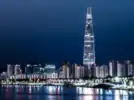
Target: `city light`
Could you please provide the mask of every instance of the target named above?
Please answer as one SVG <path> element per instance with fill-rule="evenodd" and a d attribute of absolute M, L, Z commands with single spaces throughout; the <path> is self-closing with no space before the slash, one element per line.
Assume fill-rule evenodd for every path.
<path fill-rule="evenodd" d="M 76 64 L 72 64 L 72 65 L 67 62 L 66 64 L 61 64 L 61 66 L 56 66 L 53 64 L 46 64 L 45 66 L 42 64 L 34 64 L 36 65 L 29 64 L 25 65 L 25 71 L 22 71 L 22 65 L 16 64 L 15 65 L 7 64 L 7 70 L 6 72 L 2 72 L 0 76 L 1 82 L 1 84 L 14 84 L 16 85 L 21 84 L 30 85 L 28 86 L 35 85 L 41 85 L 66 86 L 76 86 L 74 87 L 84 86 L 92 88 L 101 84 L 102 84 L 106 86 L 108 85 L 112 87 L 109 88 L 128 89 L 134 89 L 134 76 L 133 70 L 134 65 L 129 61 L 128 60 L 123 63 L 122 63 L 118 61 L 110 61 L 108 65 L 103 64 L 101 65 L 96 65 L 95 58 L 96 60 L 95 53 L 95 41 L 93 29 L 92 13 L 92 9 L 88 7 L 86 15 L 86 21 L 84 37 L 83 63 L 82 65 Z M 78 90 L 80 94 L 81 93 L 87 94 L 88 93 L 92 93 L 91 89 L 85 88 L 82 90 L 80 87 Z M 54 88 L 55 89 L 54 87 L 53 87 L 49 87 L 48 89 L 51 94 Z M 100 88 L 100 93 L 104 92 Z M 29 87 L 29 91 L 31 91 L 31 87 Z M 132 78 L 131 80 L 130 82 L 130 78 Z"/>
<path fill-rule="evenodd" d="M 120 80 L 120 78 L 119 77 L 115 77 L 115 82 L 119 82 Z"/>

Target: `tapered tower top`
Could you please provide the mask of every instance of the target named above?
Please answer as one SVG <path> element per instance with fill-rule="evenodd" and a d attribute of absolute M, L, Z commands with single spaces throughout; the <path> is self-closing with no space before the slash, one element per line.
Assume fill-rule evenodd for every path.
<path fill-rule="evenodd" d="M 93 30 L 92 15 L 92 11 L 91 7 L 89 7 L 87 8 L 86 19 L 85 31 L 84 40 L 84 47 L 83 60 L 83 64 L 89 66 L 93 64 L 95 64 L 95 51 L 94 36 Z"/>
<path fill-rule="evenodd" d="M 92 13 L 92 9 L 93 8 L 89 7 L 87 9 L 87 14 L 91 14 Z"/>
<path fill-rule="evenodd" d="M 85 19 L 92 19 L 92 9 L 93 8 L 89 7 L 87 9 L 87 18 Z"/>

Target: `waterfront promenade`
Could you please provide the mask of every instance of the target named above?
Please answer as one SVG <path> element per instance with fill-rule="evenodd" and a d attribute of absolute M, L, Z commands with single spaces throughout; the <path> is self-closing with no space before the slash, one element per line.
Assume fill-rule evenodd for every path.
<path fill-rule="evenodd" d="M 86 79 L 88 80 L 79 79 L 73 80 L 75 79 L 49 79 L 44 81 L 40 81 L 39 79 L 35 81 L 16 81 L 14 82 L 9 80 L 1 81 L 1 84 L 4 85 L 37 85 L 44 86 L 42 85 L 49 86 L 47 85 L 60 86 L 65 86 L 65 83 L 69 83 L 70 86 L 79 87 L 91 87 L 91 88 L 100 84 L 108 85 L 112 86 L 109 88 L 118 89 L 123 89 L 130 90 L 134 90 L 134 81 L 133 77 L 129 78 L 123 78 L 115 77 L 115 78 L 99 79 Z"/>

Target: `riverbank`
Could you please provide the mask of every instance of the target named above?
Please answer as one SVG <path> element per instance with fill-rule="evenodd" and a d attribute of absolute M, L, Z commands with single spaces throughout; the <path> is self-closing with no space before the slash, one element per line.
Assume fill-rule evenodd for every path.
<path fill-rule="evenodd" d="M 10 85 L 11 86 L 17 86 L 15 85 L 20 86 L 24 85 L 29 86 L 57 86 L 70 87 L 81 87 L 85 88 L 83 87 L 90 88 L 96 88 L 109 89 L 123 90 L 125 90 L 134 91 L 134 87 L 130 86 L 126 86 L 122 85 L 118 86 L 119 85 L 112 87 L 110 87 L 104 84 L 102 85 L 93 86 L 85 85 L 78 85 L 80 86 L 76 85 L 78 86 L 73 85 L 69 85 L 68 83 L 68 85 L 62 84 L 50 84 L 42 82 L 41 84 L 41 82 L 37 83 L 36 81 L 36 83 L 32 82 L 16 82 L 12 83 L 14 82 L 5 83 L 7 82 L 3 83 L 5 82 L 1 83 L 2 86 L 6 86 Z"/>

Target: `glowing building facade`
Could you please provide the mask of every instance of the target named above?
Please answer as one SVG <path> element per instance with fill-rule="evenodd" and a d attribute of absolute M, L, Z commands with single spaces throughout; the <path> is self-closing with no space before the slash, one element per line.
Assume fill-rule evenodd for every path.
<path fill-rule="evenodd" d="M 94 35 L 93 28 L 92 17 L 92 13 L 91 8 L 87 8 L 86 21 L 85 31 L 84 40 L 84 49 L 83 60 L 83 64 L 89 66 L 93 64 L 95 64 L 95 50 Z"/>

